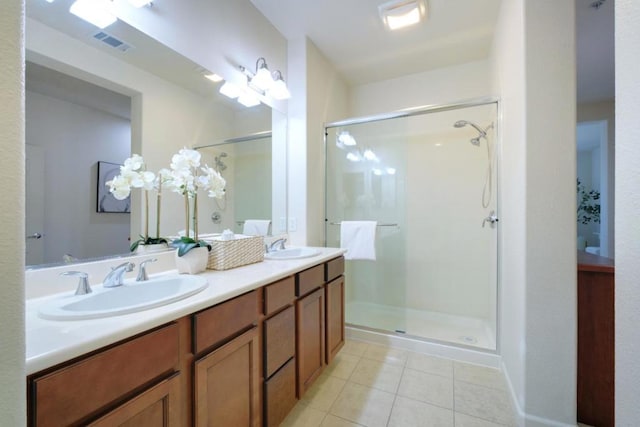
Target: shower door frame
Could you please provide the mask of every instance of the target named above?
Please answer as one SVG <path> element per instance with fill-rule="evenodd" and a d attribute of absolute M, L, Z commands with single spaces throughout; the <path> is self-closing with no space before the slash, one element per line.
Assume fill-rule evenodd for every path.
<path fill-rule="evenodd" d="M 359 124 L 363 124 L 393 119 L 404 118 L 459 109 L 496 104 L 495 144 L 494 153 L 496 165 L 496 178 L 495 182 L 496 194 L 496 213 L 500 219 L 501 196 L 500 187 L 502 147 L 501 134 L 502 112 L 500 99 L 495 97 L 482 97 L 445 104 L 435 104 L 409 108 L 391 112 L 353 118 L 327 123 L 323 125 L 324 163 L 325 167 L 324 234 L 324 244 L 326 248 L 327 242 L 328 219 L 327 214 L 327 187 L 328 129 Z M 350 325 L 362 330 L 367 330 L 392 336 L 403 337 L 470 350 L 491 354 L 500 354 L 501 304 L 501 292 L 502 274 L 500 253 L 501 249 L 501 227 L 498 221 L 496 229 L 496 305 L 495 350 L 480 348 L 472 346 L 429 338 L 413 336 L 408 336 L 391 331 L 378 329 L 360 325 Z"/>

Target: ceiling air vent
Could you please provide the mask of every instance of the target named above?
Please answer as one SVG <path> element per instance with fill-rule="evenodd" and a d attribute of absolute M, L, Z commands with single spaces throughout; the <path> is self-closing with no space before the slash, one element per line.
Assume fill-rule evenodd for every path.
<path fill-rule="evenodd" d="M 93 35 L 93 39 L 94 38 L 104 43 L 112 48 L 125 52 L 134 47 L 131 46 L 131 45 L 103 31 L 100 31 Z"/>

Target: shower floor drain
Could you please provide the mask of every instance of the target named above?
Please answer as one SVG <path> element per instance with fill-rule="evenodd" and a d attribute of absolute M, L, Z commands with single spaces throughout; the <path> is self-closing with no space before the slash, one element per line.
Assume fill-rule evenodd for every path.
<path fill-rule="evenodd" d="M 471 336 L 462 336 L 458 338 L 462 341 L 462 342 L 470 344 L 474 344 L 477 343 L 477 339 L 475 337 Z"/>

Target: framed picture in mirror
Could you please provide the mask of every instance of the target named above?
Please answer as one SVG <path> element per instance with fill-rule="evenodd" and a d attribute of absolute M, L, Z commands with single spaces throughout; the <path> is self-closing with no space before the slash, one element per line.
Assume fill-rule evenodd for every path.
<path fill-rule="evenodd" d="M 107 183 L 116 177 L 120 172 L 120 165 L 119 164 L 102 161 L 97 161 L 97 203 L 96 207 L 98 213 L 130 213 L 130 196 L 122 200 L 117 200 L 109 190 Z"/>

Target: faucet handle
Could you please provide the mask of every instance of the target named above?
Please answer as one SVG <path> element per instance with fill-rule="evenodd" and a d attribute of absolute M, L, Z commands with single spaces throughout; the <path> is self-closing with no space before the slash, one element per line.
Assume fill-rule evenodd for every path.
<path fill-rule="evenodd" d="M 146 281 L 148 280 L 148 276 L 146 270 L 146 264 L 152 262 L 156 262 L 158 258 L 151 258 L 140 262 L 139 267 L 138 274 L 136 280 L 137 281 Z"/>
<path fill-rule="evenodd" d="M 88 294 L 93 292 L 89 284 L 88 279 L 88 274 L 84 272 L 78 271 L 67 271 L 59 274 L 62 276 L 74 276 L 79 277 L 79 280 L 75 295 L 83 295 Z"/>

